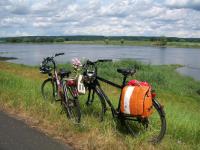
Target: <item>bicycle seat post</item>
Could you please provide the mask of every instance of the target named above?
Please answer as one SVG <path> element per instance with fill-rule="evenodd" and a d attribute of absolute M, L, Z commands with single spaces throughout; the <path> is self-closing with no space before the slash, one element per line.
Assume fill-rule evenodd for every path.
<path fill-rule="evenodd" d="M 123 82 L 122 86 L 124 87 L 126 83 L 127 75 L 124 75 L 123 78 Z"/>

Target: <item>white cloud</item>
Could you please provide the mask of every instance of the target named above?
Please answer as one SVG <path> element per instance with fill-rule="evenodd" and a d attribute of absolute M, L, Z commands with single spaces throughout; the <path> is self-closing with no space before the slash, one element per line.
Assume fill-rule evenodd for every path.
<path fill-rule="evenodd" d="M 17 30 L 15 32 L 9 33 L 4 31 L 0 31 L 0 35 L 2 35 L 2 37 L 9 37 L 7 36 L 11 37 L 24 36 L 34 36 L 32 34 L 25 32 Z"/>
<path fill-rule="evenodd" d="M 176 8 L 187 8 L 191 9 L 200 10 L 200 0 L 166 0 L 166 2 L 165 3 L 169 6 L 173 8 L 173 7 Z"/>
<path fill-rule="evenodd" d="M 29 2 L 25 0 L 9 0 L 5 5 L 5 7 L 6 11 L 10 12 L 14 14 L 21 15 L 25 15 L 29 13 Z"/>
<path fill-rule="evenodd" d="M 148 0 L 113 0 L 109 1 L 105 0 L 78 0 L 76 1 L 70 0 L 8 0 L 0 0 L 0 36 L 25 35 L 69 35 L 73 34 L 102 35 L 131 35 L 158 36 L 162 35 L 171 36 L 200 37 L 199 28 L 200 30 L 200 11 L 197 11 L 200 2 L 196 0 L 185 0 L 181 1 L 175 0 L 158 1 Z"/>
<path fill-rule="evenodd" d="M 6 17 L 8 18 L 4 18 L 0 20 L 0 26 L 4 26 L 4 27 L 8 26 L 13 27 L 11 26 L 16 26 L 23 25 L 27 23 L 26 20 L 26 18 L 16 17 Z"/>
<path fill-rule="evenodd" d="M 166 9 L 158 6 L 153 6 L 148 9 L 138 13 L 140 16 L 149 18 L 154 17 L 160 16 L 160 15 L 165 13 Z"/>
<path fill-rule="evenodd" d="M 53 24 L 46 22 L 34 22 L 33 25 L 35 27 L 43 28 L 48 27 Z"/>

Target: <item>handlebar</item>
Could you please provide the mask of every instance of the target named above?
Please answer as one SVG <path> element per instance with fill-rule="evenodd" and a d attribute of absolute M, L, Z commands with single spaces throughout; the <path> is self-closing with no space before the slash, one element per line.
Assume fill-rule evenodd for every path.
<path fill-rule="evenodd" d="M 89 70 L 90 73 L 92 71 L 94 73 L 95 76 L 97 74 L 97 67 L 96 65 L 98 62 L 111 62 L 112 61 L 112 59 L 100 59 L 96 61 L 90 61 L 90 60 L 88 60 L 82 65 L 82 67 L 85 73 L 88 72 L 88 68 L 90 68 Z M 90 68 L 90 65 L 92 68 Z M 91 71 L 90 69 L 92 69 Z M 92 68 L 93 68 L 93 69 Z"/>
<path fill-rule="evenodd" d="M 93 62 L 89 60 L 87 60 L 85 64 L 84 63 L 83 68 L 87 69 L 88 66 L 91 65 L 95 68 L 95 72 L 97 72 L 97 68 L 96 64 L 99 62 L 112 62 L 112 59 L 100 59 L 98 60 Z M 123 74 L 125 76 L 130 76 L 128 75 L 132 76 L 136 73 L 136 69 L 134 68 L 130 68 L 126 69 L 122 68 L 124 69 L 119 68 L 121 69 L 118 68 L 117 70 L 118 72 Z"/>
<path fill-rule="evenodd" d="M 56 52 L 55 57 L 66 54 L 64 53 L 57 53 Z"/>
<path fill-rule="evenodd" d="M 54 67 L 54 70 L 56 68 L 56 64 L 55 63 L 54 58 L 61 55 L 64 55 L 64 53 L 56 53 L 54 56 L 50 57 L 48 57 L 44 58 L 41 64 L 42 65 L 46 65 L 50 62 L 53 63 Z"/>
<path fill-rule="evenodd" d="M 98 62 L 112 62 L 112 59 L 100 59 L 98 60 L 96 61 Z"/>
<path fill-rule="evenodd" d="M 42 61 L 48 63 L 49 61 L 53 61 L 54 58 L 61 55 L 64 55 L 64 53 L 56 53 L 54 56 L 50 57 L 43 58 L 45 59 Z"/>
<path fill-rule="evenodd" d="M 112 59 L 98 59 L 100 60 L 94 61 L 87 60 L 85 64 L 88 65 L 94 65 L 99 62 L 112 62 Z"/>

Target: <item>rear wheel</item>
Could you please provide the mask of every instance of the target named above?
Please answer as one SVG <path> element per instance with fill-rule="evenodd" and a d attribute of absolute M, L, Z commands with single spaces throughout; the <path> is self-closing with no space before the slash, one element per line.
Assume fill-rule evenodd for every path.
<path fill-rule="evenodd" d="M 52 102 L 56 100 L 57 96 L 58 96 L 56 83 L 53 79 L 49 78 L 50 79 L 47 79 L 42 83 L 41 90 L 42 95 L 45 100 L 50 100 Z"/>
<path fill-rule="evenodd" d="M 79 101 L 77 96 L 75 96 L 73 92 L 77 92 L 77 91 L 76 87 L 68 87 L 65 85 L 63 86 L 64 92 L 64 97 L 62 101 L 62 104 L 66 112 L 68 118 L 72 120 L 75 123 L 80 123 L 81 119 L 81 114 Z"/>
<path fill-rule="evenodd" d="M 164 111 L 160 105 L 156 100 L 153 100 L 153 114 L 148 118 L 142 118 L 124 117 L 122 118 L 122 122 L 125 126 L 131 135 L 136 136 L 141 135 L 139 136 L 143 139 L 141 140 L 148 140 L 146 141 L 151 142 L 154 144 L 159 143 L 163 138 L 165 134 L 166 130 L 166 120 Z"/>

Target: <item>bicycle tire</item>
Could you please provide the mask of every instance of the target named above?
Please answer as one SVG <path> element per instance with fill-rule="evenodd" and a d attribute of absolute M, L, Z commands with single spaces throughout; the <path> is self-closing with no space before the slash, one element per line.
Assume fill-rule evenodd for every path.
<path fill-rule="evenodd" d="M 104 120 L 104 116 L 106 111 L 106 104 L 103 91 L 102 90 L 100 87 L 101 86 L 96 86 L 96 88 L 94 90 L 95 93 L 98 97 L 100 101 L 100 105 L 101 103 L 100 107 L 102 107 L 99 109 L 101 109 L 99 113 L 98 111 L 98 116 L 100 121 L 102 122 Z M 97 103 L 99 103 L 98 101 Z"/>
<path fill-rule="evenodd" d="M 57 87 L 55 81 L 52 80 L 54 79 L 49 78 L 45 80 L 44 81 L 41 86 L 41 91 L 42 95 L 45 100 L 50 100 L 52 102 L 56 100 L 57 92 L 56 94 L 57 90 Z"/>
<path fill-rule="evenodd" d="M 150 119 L 154 120 L 148 124 L 148 127 L 143 124 L 141 123 L 143 122 L 136 121 L 126 117 L 122 117 L 122 124 L 125 125 L 126 128 L 130 134 L 134 136 L 143 135 L 144 139 L 148 140 L 147 141 L 152 143 L 155 144 L 159 143 L 163 138 L 165 134 L 166 130 L 166 122 L 165 113 L 163 109 L 159 103 L 154 99 L 153 102 L 153 109 L 155 110 L 152 115 L 148 118 L 148 122 L 149 122 Z M 156 119 L 159 119 L 160 125 L 158 133 L 154 135 L 151 135 L 154 131 L 158 131 L 156 129 L 152 129 L 152 127 L 155 128 L 155 123 L 159 123 L 155 121 L 156 117 L 159 117 Z M 138 122 L 138 125 L 139 123 L 141 128 L 143 126 L 145 133 L 141 134 L 142 131 L 140 127 L 139 129 L 137 125 L 135 122 Z M 150 125 L 151 127 L 151 129 L 149 130 L 153 130 L 148 132 L 150 133 L 147 133 L 147 130 L 149 127 Z M 153 116 L 157 114 L 159 116 Z M 149 136 L 148 138 L 146 137 Z"/>
<path fill-rule="evenodd" d="M 75 123 L 80 123 L 81 119 L 81 111 L 79 101 L 77 96 L 74 96 L 72 87 L 65 86 L 67 85 L 65 84 L 63 85 L 64 97 L 64 102 L 62 99 L 62 104 L 65 110 L 67 117 Z"/>

